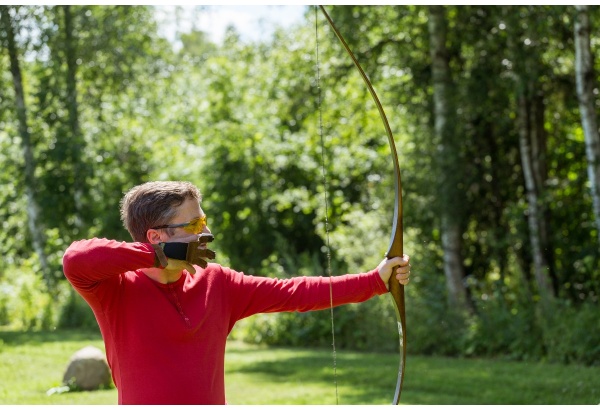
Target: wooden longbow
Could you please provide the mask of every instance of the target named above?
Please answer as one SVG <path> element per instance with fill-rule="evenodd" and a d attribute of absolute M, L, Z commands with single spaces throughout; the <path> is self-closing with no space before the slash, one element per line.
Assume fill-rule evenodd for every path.
<path fill-rule="evenodd" d="M 375 91 L 369 79 L 343 37 L 334 24 L 331 18 L 323 6 L 319 6 L 326 18 L 330 26 L 333 30 L 358 70 L 368 89 L 376 105 L 385 128 L 392 155 L 392 160 L 394 165 L 395 187 L 395 198 L 393 224 L 389 247 L 385 255 L 388 258 L 403 256 L 403 235 L 402 212 L 402 192 L 400 168 L 394 138 L 390 126 L 383 108 Z M 405 303 L 404 286 L 397 281 L 393 273 L 389 281 L 389 288 L 394 304 L 396 313 L 399 336 L 399 348 L 400 354 L 398 374 L 395 393 L 392 404 L 396 405 L 399 404 L 403 384 L 405 367 L 406 351 L 406 326 Z"/>

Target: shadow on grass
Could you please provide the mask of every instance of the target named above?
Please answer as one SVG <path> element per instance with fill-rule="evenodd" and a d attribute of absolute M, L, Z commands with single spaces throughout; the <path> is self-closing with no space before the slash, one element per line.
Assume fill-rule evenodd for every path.
<path fill-rule="evenodd" d="M 554 364 L 498 361 L 491 359 L 476 359 L 408 356 L 402 398 L 403 404 L 454 405 L 561 404 L 565 405 L 598 404 L 600 396 L 600 369 Z M 398 367 L 398 355 L 390 354 L 337 352 L 337 382 L 340 387 L 340 404 L 371 404 L 391 402 L 395 387 Z M 261 353 L 257 348 L 255 352 L 257 361 L 249 362 L 237 362 L 232 356 L 233 371 L 247 374 L 271 383 L 287 383 L 291 381 L 333 383 L 333 369 L 332 352 L 325 350 L 298 350 L 296 358 L 293 349 L 269 349 Z M 238 354 L 244 354 L 247 350 L 238 350 Z"/>
<path fill-rule="evenodd" d="M 88 340 L 101 339 L 100 331 L 73 329 L 62 329 L 60 330 L 34 331 L 20 331 L 0 330 L 0 339 L 4 345 L 10 346 L 14 346 L 26 344 L 34 346 L 47 343 L 71 341 L 75 342 Z"/>
<path fill-rule="evenodd" d="M 334 376 L 333 359 L 332 351 L 325 349 L 308 350 L 304 349 L 280 348 L 257 349 L 247 348 L 230 348 L 227 353 L 229 366 L 232 372 L 251 375 L 252 379 L 267 384 L 288 384 L 292 383 L 329 385 L 333 386 L 336 381 L 340 389 L 339 396 L 340 404 L 379 404 L 391 402 L 395 386 L 398 367 L 398 355 L 390 354 L 338 352 L 336 360 L 336 372 L 338 376 Z M 251 362 L 237 361 L 235 355 L 248 355 L 254 357 Z"/>

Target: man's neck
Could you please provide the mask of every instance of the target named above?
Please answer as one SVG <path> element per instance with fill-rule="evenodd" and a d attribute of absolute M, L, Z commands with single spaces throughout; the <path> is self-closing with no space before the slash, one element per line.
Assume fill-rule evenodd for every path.
<path fill-rule="evenodd" d="M 146 269 L 141 269 L 147 276 L 153 280 L 163 284 L 173 283 L 180 279 L 183 272 L 182 270 L 178 271 L 162 269 L 158 268 L 150 268 Z"/>

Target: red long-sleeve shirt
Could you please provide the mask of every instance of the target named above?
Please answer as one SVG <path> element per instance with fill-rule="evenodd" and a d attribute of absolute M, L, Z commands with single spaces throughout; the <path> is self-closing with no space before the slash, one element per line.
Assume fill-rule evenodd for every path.
<path fill-rule="evenodd" d="M 306 311 L 330 308 L 330 289 L 329 278 L 317 277 L 300 277 L 284 280 L 250 276 L 213 263 L 205 269 L 195 266 L 197 273 L 191 276 L 186 270 L 177 282 L 163 285 L 151 279 L 139 269 L 154 267 L 155 253 L 149 243 L 129 243 L 103 239 L 75 241 L 65 252 L 63 262 L 65 276 L 92 308 L 103 336 L 107 358 L 118 393 L 119 404 L 225 404 L 224 363 L 226 338 L 237 321 L 257 313 L 291 311 Z M 387 290 L 377 271 L 365 273 L 332 277 L 334 306 L 364 301 Z"/>

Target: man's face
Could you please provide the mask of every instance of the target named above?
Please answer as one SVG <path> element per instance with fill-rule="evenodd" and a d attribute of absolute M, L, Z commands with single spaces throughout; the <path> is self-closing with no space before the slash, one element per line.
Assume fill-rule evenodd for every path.
<path fill-rule="evenodd" d="M 176 241 L 185 242 L 189 242 L 197 239 L 197 234 L 210 234 L 211 232 L 207 225 L 202 223 L 202 218 L 206 216 L 202 210 L 197 200 L 193 199 L 188 199 L 177 208 L 175 217 L 167 225 L 182 225 L 182 226 L 158 229 L 156 231 L 160 237 L 160 242 L 171 242 Z M 171 231 L 173 235 L 169 235 Z M 192 224 L 187 223 L 192 222 Z"/>

